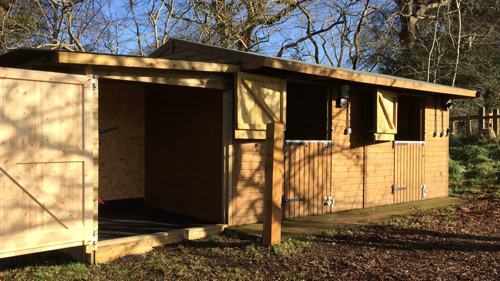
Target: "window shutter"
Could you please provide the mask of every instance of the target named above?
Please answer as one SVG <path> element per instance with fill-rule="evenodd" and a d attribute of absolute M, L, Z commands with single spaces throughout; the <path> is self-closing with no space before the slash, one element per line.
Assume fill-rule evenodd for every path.
<path fill-rule="evenodd" d="M 285 123 L 286 103 L 286 81 L 284 80 L 240 72 L 236 77 L 236 123 L 235 138 L 240 139 L 265 139 L 266 133 L 266 124 L 275 121 Z"/>
<path fill-rule="evenodd" d="M 375 109 L 376 116 L 375 127 L 375 140 L 384 141 L 389 141 L 394 140 L 394 137 L 397 132 L 397 95 L 394 93 L 382 90 L 377 90 L 376 96 Z"/>

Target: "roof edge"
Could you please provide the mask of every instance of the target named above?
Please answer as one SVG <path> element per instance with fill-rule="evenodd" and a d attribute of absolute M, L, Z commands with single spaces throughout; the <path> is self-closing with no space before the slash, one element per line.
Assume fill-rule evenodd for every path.
<path fill-rule="evenodd" d="M 217 54 L 229 54 L 232 56 L 241 55 L 241 70 L 255 70 L 264 67 L 283 70 L 341 80 L 378 86 L 399 88 L 431 93 L 448 95 L 460 97 L 473 98 L 478 96 L 478 91 L 422 81 L 418 80 L 383 74 L 353 70 L 293 60 L 237 50 L 230 49 L 193 42 L 181 39 L 170 38 L 166 43 L 149 56 L 159 57 L 171 50 L 182 49 L 186 49 L 212 55 Z"/>

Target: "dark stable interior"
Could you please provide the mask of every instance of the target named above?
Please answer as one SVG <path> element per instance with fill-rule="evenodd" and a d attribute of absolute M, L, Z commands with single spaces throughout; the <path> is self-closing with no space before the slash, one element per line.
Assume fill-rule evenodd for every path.
<path fill-rule="evenodd" d="M 289 140 L 329 140 L 328 123 L 328 90 L 326 86 L 317 84 L 295 83 L 287 83 L 287 90 L 286 126 L 285 138 Z"/>
<path fill-rule="evenodd" d="M 118 176 L 126 176 L 138 169 L 144 169 L 143 183 L 137 182 L 144 187 L 141 195 L 116 199 L 103 197 L 101 190 L 128 188 L 127 185 L 113 186 L 99 186 L 101 201 L 99 205 L 99 240 L 154 233 L 222 222 L 222 95 L 220 91 L 200 88 L 145 84 L 143 88 L 144 124 L 138 130 L 144 130 L 143 138 L 144 166 L 120 165 L 121 171 L 115 167 L 99 170 L 109 177 Z M 109 141 L 105 149 L 122 154 L 114 157 L 112 161 L 129 161 L 128 153 L 115 147 L 123 144 L 123 138 L 128 139 L 126 135 L 117 133 L 124 130 L 128 121 L 126 117 L 117 118 L 116 130 L 105 135 L 108 140 L 116 135 L 116 139 Z M 126 88 L 121 95 L 109 83 L 99 95 L 104 96 L 114 90 L 112 104 L 119 103 L 120 98 L 125 99 L 131 97 Z M 133 115 L 136 105 L 132 103 L 123 103 L 127 105 L 120 109 L 127 114 Z M 100 112 L 106 110 L 106 104 L 100 102 L 99 107 Z"/>
<path fill-rule="evenodd" d="M 143 199 L 129 199 L 125 200 L 119 200 L 107 201 L 101 204 L 99 208 L 99 227 L 98 236 L 100 241 L 105 240 L 161 232 L 189 227 L 195 227 L 209 224 L 210 222 L 201 219 L 163 210 L 145 205 Z"/>
<path fill-rule="evenodd" d="M 400 95 L 398 98 L 397 128 L 397 133 L 394 140 L 405 141 L 419 141 L 423 140 L 423 102 L 421 98 L 409 96 Z"/>

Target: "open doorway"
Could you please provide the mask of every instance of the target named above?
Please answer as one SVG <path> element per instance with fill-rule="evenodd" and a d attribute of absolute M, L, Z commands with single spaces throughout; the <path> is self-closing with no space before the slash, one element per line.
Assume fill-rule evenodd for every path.
<path fill-rule="evenodd" d="M 286 127 L 285 138 L 288 140 L 330 140 L 330 129 L 331 119 L 329 107 L 329 94 L 327 86 L 318 84 L 298 83 L 288 83 L 287 88 L 287 94 Z"/>
<path fill-rule="evenodd" d="M 103 240 L 161 232 L 222 222 L 222 91 L 208 89 L 108 80 L 99 80 L 99 240 Z"/>
<path fill-rule="evenodd" d="M 424 106 L 423 107 L 424 102 L 422 98 L 416 97 L 411 96 L 399 95 L 398 100 L 397 123 L 397 133 L 395 137 L 396 141 L 424 141 L 424 125 L 423 127 L 424 122 L 423 118 L 424 114 L 423 110 Z"/>

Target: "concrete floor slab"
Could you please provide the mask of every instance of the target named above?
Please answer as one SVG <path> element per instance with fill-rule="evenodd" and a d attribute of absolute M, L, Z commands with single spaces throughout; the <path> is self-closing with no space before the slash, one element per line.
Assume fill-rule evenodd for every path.
<path fill-rule="evenodd" d="M 453 197 L 447 197 L 406 203 L 402 204 L 381 206 L 362 209 L 336 212 L 332 214 L 313 216 L 283 220 L 282 225 L 282 235 L 286 236 L 295 235 L 312 235 L 329 229 L 341 227 L 355 226 L 380 223 L 396 215 L 406 215 L 414 213 L 419 210 L 423 210 L 443 207 L 461 204 L 461 199 Z M 229 227 L 229 229 L 238 232 L 251 235 L 261 236 L 262 232 L 262 223 Z"/>

